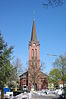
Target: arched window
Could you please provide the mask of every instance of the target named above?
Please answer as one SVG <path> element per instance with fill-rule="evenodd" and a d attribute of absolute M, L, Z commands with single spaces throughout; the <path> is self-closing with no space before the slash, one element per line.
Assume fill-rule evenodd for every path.
<path fill-rule="evenodd" d="M 34 49 L 32 49 L 32 66 L 34 63 Z"/>
<path fill-rule="evenodd" d="M 37 65 L 37 49 L 35 49 L 35 65 Z"/>
<path fill-rule="evenodd" d="M 37 49 L 35 49 L 35 57 L 37 57 Z"/>
<path fill-rule="evenodd" d="M 34 56 L 34 49 L 32 49 L 32 59 Z"/>

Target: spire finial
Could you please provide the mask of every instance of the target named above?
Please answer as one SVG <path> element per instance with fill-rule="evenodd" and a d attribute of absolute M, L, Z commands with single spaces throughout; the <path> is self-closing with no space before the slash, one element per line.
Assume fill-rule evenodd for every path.
<path fill-rule="evenodd" d="M 35 21 L 35 11 L 33 11 L 33 21 Z"/>

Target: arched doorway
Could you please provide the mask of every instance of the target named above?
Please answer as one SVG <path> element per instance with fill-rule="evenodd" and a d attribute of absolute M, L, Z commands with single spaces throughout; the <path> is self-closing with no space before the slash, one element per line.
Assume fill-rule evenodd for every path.
<path fill-rule="evenodd" d="M 37 90 L 37 83 L 35 83 L 35 90 Z"/>

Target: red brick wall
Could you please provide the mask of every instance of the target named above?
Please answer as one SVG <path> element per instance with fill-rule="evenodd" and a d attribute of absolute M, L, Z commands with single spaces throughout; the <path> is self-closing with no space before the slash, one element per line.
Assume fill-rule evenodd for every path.
<path fill-rule="evenodd" d="M 34 50 L 34 61 L 33 61 L 34 66 L 36 66 L 36 69 L 35 70 L 36 70 L 36 75 L 35 76 L 36 76 L 36 82 L 38 87 L 39 85 L 38 83 L 39 83 L 39 79 L 38 79 L 39 77 L 38 77 L 38 73 L 40 72 L 40 57 L 39 57 L 39 44 L 37 43 L 35 44 L 33 42 L 31 44 L 29 44 L 29 68 L 28 68 L 28 87 L 31 88 L 32 84 L 33 84 L 33 76 L 32 76 L 34 74 L 34 70 L 33 70 L 34 68 L 32 64 L 32 50 Z M 37 51 L 37 56 L 35 57 L 35 50 Z M 35 62 L 38 63 L 35 65 Z M 36 57 L 37 57 L 37 60 L 36 60 Z M 37 83 L 38 80 L 38 83 Z M 36 61 L 37 61 L 37 62 Z"/>

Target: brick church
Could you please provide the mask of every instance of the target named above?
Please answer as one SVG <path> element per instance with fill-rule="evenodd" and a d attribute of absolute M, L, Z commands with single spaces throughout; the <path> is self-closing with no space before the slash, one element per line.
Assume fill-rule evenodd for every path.
<path fill-rule="evenodd" d="M 40 45 L 37 39 L 36 30 L 35 26 L 35 22 L 33 19 L 33 24 L 32 28 L 31 39 L 29 42 L 29 62 L 28 71 L 27 71 L 21 75 L 20 76 L 20 87 L 23 88 L 24 84 L 25 86 L 26 84 L 31 91 L 32 86 L 34 86 L 36 90 L 47 89 L 48 88 L 48 84 L 47 75 L 44 73 L 40 71 L 40 58 L 39 47 Z"/>

